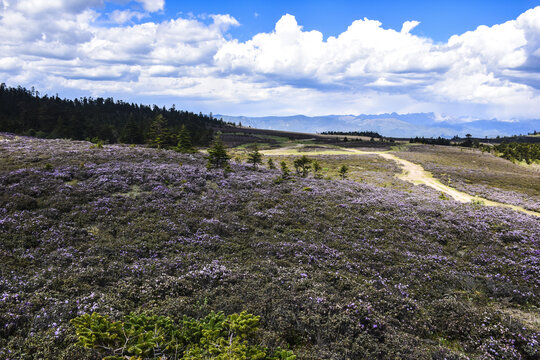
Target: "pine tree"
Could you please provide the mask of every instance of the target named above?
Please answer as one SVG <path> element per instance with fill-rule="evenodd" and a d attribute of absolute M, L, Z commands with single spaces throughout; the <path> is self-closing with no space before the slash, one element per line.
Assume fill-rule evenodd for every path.
<path fill-rule="evenodd" d="M 349 169 L 347 165 L 342 165 L 340 169 L 339 168 L 339 173 L 342 179 L 345 179 L 348 171 Z"/>
<path fill-rule="evenodd" d="M 306 156 L 304 154 L 303 156 L 295 160 L 293 164 L 296 170 L 297 174 L 302 175 L 302 177 L 307 177 L 308 173 L 311 166 L 310 163 L 313 161 Z"/>
<path fill-rule="evenodd" d="M 208 155 L 207 160 L 208 158 L 207 168 L 225 168 L 230 165 L 228 164 L 230 157 L 227 153 L 225 146 L 219 137 L 216 137 L 211 146 L 208 150 Z"/>
<path fill-rule="evenodd" d="M 319 161 L 315 161 L 317 160 L 313 161 L 313 170 L 315 178 L 319 179 L 323 177 L 322 176 L 320 172 L 322 169 L 322 168 L 318 162 Z"/>
<path fill-rule="evenodd" d="M 257 165 L 262 163 L 262 156 L 258 150 L 258 148 L 255 144 L 254 150 L 249 153 L 248 154 L 248 158 L 247 162 L 252 164 L 252 168 L 255 169 L 257 169 Z"/>
<path fill-rule="evenodd" d="M 272 170 L 275 169 L 276 169 L 276 167 L 272 159 L 273 158 L 269 158 L 267 162 L 268 166 L 268 168 Z"/>
<path fill-rule="evenodd" d="M 157 114 L 154 119 L 150 126 L 150 128 L 147 134 L 148 144 L 153 147 L 161 148 L 166 147 L 169 140 L 170 134 L 167 127 L 167 123 L 164 117 L 160 114 Z"/>
<path fill-rule="evenodd" d="M 126 125 L 121 133 L 119 140 L 125 143 L 134 144 L 143 142 L 143 138 L 141 129 L 136 122 L 133 114 L 130 114 Z"/>
<path fill-rule="evenodd" d="M 287 179 L 289 177 L 290 173 L 290 171 L 288 167 L 286 162 L 284 161 L 283 160 L 280 164 L 282 173 L 282 177 L 283 179 Z"/>
<path fill-rule="evenodd" d="M 178 140 L 177 146 L 176 149 L 178 152 L 187 153 L 191 153 L 196 152 L 196 151 L 192 145 L 191 138 L 189 132 L 184 124 L 183 124 L 177 136 Z"/>
<path fill-rule="evenodd" d="M 57 120 L 56 125 L 52 132 L 50 136 L 52 138 L 70 138 L 69 124 L 65 119 L 63 116 L 59 116 Z"/>

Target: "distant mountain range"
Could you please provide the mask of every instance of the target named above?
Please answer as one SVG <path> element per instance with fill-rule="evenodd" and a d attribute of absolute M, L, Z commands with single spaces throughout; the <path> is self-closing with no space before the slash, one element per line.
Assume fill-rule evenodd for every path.
<path fill-rule="evenodd" d="M 417 113 L 405 114 L 389 113 L 376 115 L 333 115 L 308 117 L 303 115 L 255 117 L 219 115 L 213 115 L 228 122 L 240 123 L 244 126 L 250 126 L 256 128 L 316 133 L 327 131 L 374 131 L 389 137 L 412 137 L 416 136 L 433 137 L 444 137 L 449 138 L 456 135 L 463 136 L 469 133 L 476 137 L 492 137 L 525 134 L 540 130 L 540 119 L 515 121 L 511 122 L 495 120 L 488 120 L 440 119 L 433 113 Z"/>

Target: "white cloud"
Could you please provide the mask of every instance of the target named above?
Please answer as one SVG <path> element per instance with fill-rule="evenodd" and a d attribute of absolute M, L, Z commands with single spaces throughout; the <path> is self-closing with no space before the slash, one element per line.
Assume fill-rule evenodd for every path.
<path fill-rule="evenodd" d="M 8 73 L 17 72 L 21 67 L 20 61 L 16 58 L 14 57 L 5 57 L 0 59 L 0 72 Z"/>
<path fill-rule="evenodd" d="M 166 0 L 135 0 L 140 3 L 141 3 L 146 11 L 153 12 L 159 11 L 164 9 L 165 1 Z"/>
<path fill-rule="evenodd" d="M 273 82 L 290 83 L 293 77 L 296 83 L 317 89 L 329 84 L 360 92 L 370 89 L 408 94 L 418 101 L 430 100 L 434 103 L 467 103 L 497 107 L 502 103 L 512 108 L 515 103 L 537 105 L 539 97 L 538 91 L 528 84 L 526 78 L 531 79 L 531 73 L 538 73 L 540 62 L 538 56 L 540 40 L 540 7 L 528 11 L 515 20 L 491 27 L 481 26 L 474 31 L 451 37 L 447 44 L 435 44 L 429 39 L 410 34 L 411 30 L 420 23 L 413 21 L 404 22 L 400 32 L 383 28 L 381 22 L 366 19 L 353 22 L 343 34 L 324 41 L 322 34 L 316 31 L 304 32 L 292 15 L 285 15 L 278 22 L 273 33 L 259 34 L 245 42 L 232 41 L 223 46 L 215 56 L 216 63 L 223 71 L 262 76 Z M 536 65 L 536 69 L 518 70 L 529 63 Z M 512 79 L 507 71 L 514 69 Z M 523 114 L 523 110 L 515 113 Z"/>
<path fill-rule="evenodd" d="M 305 31 L 293 15 L 286 14 L 277 22 L 273 31 L 257 34 L 247 41 L 232 39 L 228 30 L 241 24 L 228 14 L 209 15 L 203 19 L 194 17 L 170 19 L 162 22 L 139 22 L 166 8 L 163 0 L 115 1 L 121 7 L 105 15 L 106 0 L 2 0 L 0 8 L 0 72 L 5 83 L 55 91 L 55 87 L 104 95 L 115 94 L 175 97 L 206 106 L 216 113 L 237 108 L 236 113 L 302 113 L 309 114 L 425 111 L 450 112 L 473 112 L 475 116 L 540 116 L 540 7 L 529 10 L 516 19 L 490 27 L 480 25 L 476 30 L 453 36 L 444 44 L 434 43 L 431 39 L 411 34 L 419 21 L 406 21 L 399 30 L 384 28 L 380 21 L 367 19 L 356 20 L 341 34 L 327 38 L 318 30 Z"/>
<path fill-rule="evenodd" d="M 221 48 L 215 56 L 216 63 L 225 70 L 281 75 L 285 77 L 306 78 L 324 83 L 344 83 L 357 82 L 359 77 L 369 81 L 389 72 L 418 72 L 433 71 L 450 66 L 450 61 L 427 39 L 410 35 L 407 31 L 399 32 L 383 29 L 380 22 L 366 19 L 353 22 L 345 32 L 336 37 L 330 37 L 327 41 L 323 41 L 323 34 L 317 31 L 304 32 L 292 15 L 285 15 L 277 23 L 274 32 L 256 35 L 253 39 L 243 43 L 232 41 Z M 411 29 L 414 24 L 403 25 Z"/>
<path fill-rule="evenodd" d="M 136 11 L 128 10 L 114 10 L 113 12 L 109 14 L 109 19 L 113 22 L 118 24 L 122 24 L 131 21 L 131 19 L 135 18 L 138 20 L 140 20 L 148 15 L 144 13 Z"/>
<path fill-rule="evenodd" d="M 405 21 L 402 26 L 401 33 L 408 33 L 413 29 L 421 23 L 417 21 Z"/>
<path fill-rule="evenodd" d="M 3 0 L 3 9 L 6 13 L 14 11 L 25 14 L 25 16 L 37 17 L 38 18 L 51 14 L 65 13 L 76 14 L 81 12 L 85 9 L 99 7 L 103 5 L 104 1 L 102 0 L 49 0 L 45 1 L 41 0 Z"/>

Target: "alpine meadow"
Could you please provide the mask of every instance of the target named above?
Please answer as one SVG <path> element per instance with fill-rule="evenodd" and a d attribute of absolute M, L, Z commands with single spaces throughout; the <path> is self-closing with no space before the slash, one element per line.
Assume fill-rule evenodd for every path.
<path fill-rule="evenodd" d="M 427 4 L 419 0 L 277 2 L 137 0 L 49 1 L 17 0 L 0 2 L 0 160 L 0 360 L 125 360 L 208 359 L 223 360 L 399 360 L 540 360 L 540 31 L 540 6 L 527 0 L 509 2 L 461 1 Z"/>

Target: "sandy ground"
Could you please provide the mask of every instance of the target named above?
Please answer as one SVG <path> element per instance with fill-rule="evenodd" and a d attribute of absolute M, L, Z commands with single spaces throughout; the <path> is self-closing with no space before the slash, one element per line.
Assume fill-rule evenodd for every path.
<path fill-rule="evenodd" d="M 470 195 L 443 184 L 433 177 L 432 174 L 424 170 L 422 166 L 400 158 L 390 152 L 374 151 L 365 151 L 349 148 L 338 149 L 328 148 L 328 150 L 301 152 L 301 145 L 293 147 L 261 151 L 264 155 L 304 155 L 308 156 L 323 155 L 367 155 L 371 154 L 378 155 L 388 160 L 394 161 L 400 165 L 403 171 L 398 177 L 402 180 L 410 182 L 416 185 L 422 184 L 430 187 L 453 198 L 455 200 L 460 202 L 467 203 L 474 201 L 487 206 L 497 206 L 509 208 L 535 216 L 540 217 L 540 213 L 528 210 L 522 207 L 496 202 L 479 197 Z"/>

